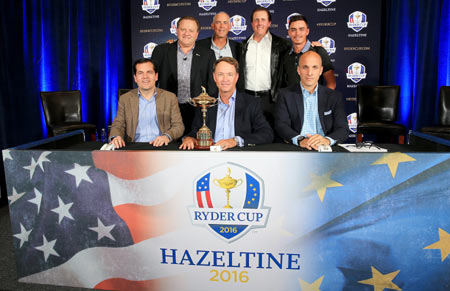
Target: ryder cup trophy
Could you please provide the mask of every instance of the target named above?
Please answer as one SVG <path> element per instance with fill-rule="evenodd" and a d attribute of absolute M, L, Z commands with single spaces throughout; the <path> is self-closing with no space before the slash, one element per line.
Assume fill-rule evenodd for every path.
<path fill-rule="evenodd" d="M 203 123 L 202 127 L 198 130 L 197 135 L 197 144 L 196 149 L 209 149 L 213 142 L 211 134 L 211 130 L 206 126 L 206 118 L 207 108 L 217 105 L 217 98 L 211 97 L 206 93 L 206 89 L 202 85 L 202 93 L 197 97 L 193 98 L 189 98 L 188 102 L 192 105 L 196 107 L 201 107 L 203 118 Z"/>

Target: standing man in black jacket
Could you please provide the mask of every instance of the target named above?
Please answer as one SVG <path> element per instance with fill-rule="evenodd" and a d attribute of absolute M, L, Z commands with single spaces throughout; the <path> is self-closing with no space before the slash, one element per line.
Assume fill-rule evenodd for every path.
<path fill-rule="evenodd" d="M 159 87 L 174 93 L 177 95 L 181 113 L 185 127 L 185 132 L 189 132 L 195 111 L 193 107 L 187 102 L 190 97 L 196 97 L 202 93 L 201 86 L 205 87 L 209 95 L 213 96 L 217 96 L 217 88 L 212 77 L 212 69 L 215 59 L 214 53 L 210 50 L 199 46 L 195 46 L 200 28 L 199 21 L 193 17 L 189 16 L 185 16 L 180 18 L 177 24 L 177 31 L 178 41 L 170 44 L 166 43 L 158 45 L 154 50 L 152 54 L 152 59 L 159 68 Z"/>
<path fill-rule="evenodd" d="M 279 69 L 283 55 L 289 50 L 290 46 L 288 41 L 269 32 L 271 21 L 271 14 L 267 8 L 258 7 L 253 10 L 251 17 L 251 22 L 254 33 L 248 39 L 243 42 L 240 66 L 241 67 L 240 74 L 245 83 L 245 93 L 261 98 L 263 106 L 264 113 L 272 127 L 273 125 L 273 109 L 276 99 L 279 86 Z"/>

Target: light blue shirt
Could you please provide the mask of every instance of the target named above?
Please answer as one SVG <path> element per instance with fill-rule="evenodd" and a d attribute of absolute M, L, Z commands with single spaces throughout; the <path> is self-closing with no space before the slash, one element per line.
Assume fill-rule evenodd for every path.
<path fill-rule="evenodd" d="M 214 141 L 216 144 L 219 140 L 233 138 L 235 137 L 235 132 L 234 128 L 235 122 L 235 110 L 236 90 L 235 90 L 229 100 L 229 104 L 223 103 L 221 99 L 219 93 L 218 102 L 217 115 L 216 124 L 216 128 L 214 136 Z M 240 147 L 244 146 L 244 142 L 242 138 L 238 136 L 238 146 Z"/>
<path fill-rule="evenodd" d="M 157 137 L 161 135 L 159 124 L 157 119 L 156 108 L 156 90 L 150 100 L 146 100 L 141 94 L 138 89 L 139 103 L 139 108 L 138 121 L 134 142 L 148 142 L 152 141 Z"/>
<path fill-rule="evenodd" d="M 224 57 L 233 57 L 232 52 L 230 47 L 228 37 L 227 40 L 226 45 L 221 49 L 218 47 L 216 45 L 213 40 L 213 38 L 211 38 L 211 48 L 214 52 L 217 60 L 218 59 Z"/>
<path fill-rule="evenodd" d="M 324 136 L 324 133 L 320 121 L 318 110 L 318 84 L 312 93 L 305 89 L 301 83 L 300 84 L 301 88 L 303 97 L 304 114 L 303 125 L 300 134 L 292 138 L 293 144 L 298 145 L 297 140 L 299 136 L 306 136 L 308 134 L 312 135 L 317 134 Z M 336 141 L 329 137 L 325 137 L 330 140 L 330 145 L 334 145 Z"/>

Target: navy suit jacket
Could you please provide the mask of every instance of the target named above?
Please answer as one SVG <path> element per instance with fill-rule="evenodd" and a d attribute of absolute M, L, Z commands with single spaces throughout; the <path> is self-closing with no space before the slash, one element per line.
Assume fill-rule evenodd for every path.
<path fill-rule="evenodd" d="M 236 136 L 240 136 L 244 141 L 245 146 L 255 144 L 263 144 L 272 143 L 273 139 L 273 132 L 269 124 L 263 114 L 259 99 L 244 93 L 238 91 L 236 94 L 235 113 L 235 122 L 234 127 Z M 208 108 L 206 120 L 206 125 L 211 131 L 213 140 L 216 128 L 218 105 Z M 196 137 L 196 133 L 203 123 L 202 114 L 200 108 L 197 108 L 195 116 L 192 125 L 192 131 L 186 136 Z"/>
<path fill-rule="evenodd" d="M 217 96 L 217 88 L 213 79 L 212 74 L 213 65 L 215 61 L 215 55 L 210 49 L 206 49 L 200 46 L 194 46 L 191 68 L 190 85 L 191 97 L 196 97 L 202 93 L 201 86 L 204 86 L 210 96 Z M 178 42 L 171 43 L 173 44 L 166 43 L 156 46 L 152 53 L 151 59 L 158 65 L 158 86 L 177 95 L 178 87 L 177 54 Z"/>
<path fill-rule="evenodd" d="M 304 108 L 303 97 L 300 84 L 296 84 L 280 90 L 274 113 L 275 119 L 275 131 L 286 141 L 291 142 L 292 138 L 300 134 L 304 120 Z M 346 115 L 342 98 L 342 94 L 338 92 L 318 84 L 318 110 L 320 122 L 325 135 L 337 141 L 337 143 L 342 143 L 346 141 L 349 133 Z"/>

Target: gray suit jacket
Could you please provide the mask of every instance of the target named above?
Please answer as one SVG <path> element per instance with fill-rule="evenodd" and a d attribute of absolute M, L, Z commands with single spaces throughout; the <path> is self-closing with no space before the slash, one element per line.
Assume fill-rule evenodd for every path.
<path fill-rule="evenodd" d="M 110 136 L 122 136 L 126 142 L 132 142 L 134 139 L 138 122 L 139 110 L 139 104 L 138 89 L 134 89 L 119 97 L 119 101 L 117 114 L 111 127 Z M 168 134 L 175 140 L 181 137 L 184 131 L 184 126 L 180 112 L 176 95 L 163 89 L 156 88 L 156 109 L 159 128 L 162 134 Z"/>

